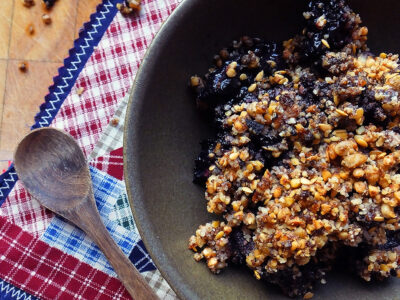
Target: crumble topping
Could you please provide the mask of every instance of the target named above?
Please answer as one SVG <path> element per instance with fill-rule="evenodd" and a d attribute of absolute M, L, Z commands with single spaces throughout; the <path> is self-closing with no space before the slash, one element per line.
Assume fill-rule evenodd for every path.
<path fill-rule="evenodd" d="M 345 1 L 317 1 L 313 0 L 304 14 L 305 28 L 302 33 L 282 44 L 268 43 L 256 38 L 243 37 L 214 57 L 215 64 L 204 77 L 192 76 L 189 83 L 197 95 L 197 106 L 213 115 L 217 132 L 217 138 L 203 142 L 203 150 L 196 162 L 195 182 L 205 185 L 208 212 L 221 216 L 223 220 L 201 225 L 189 241 L 189 248 L 196 252 L 194 258 L 198 261 L 204 259 L 212 272 L 217 273 L 231 262 L 248 265 L 255 277 L 280 285 L 284 292 L 291 296 L 303 295 L 306 300 L 313 296 L 312 290 L 316 282 L 326 283 L 325 274 L 330 269 L 341 252 L 351 251 L 348 260 L 358 274 L 367 281 L 400 275 L 398 263 L 400 258 L 399 218 L 400 214 L 400 100 L 400 71 L 398 55 L 382 53 L 375 57 L 366 46 L 368 28 L 360 26 L 362 19 L 347 6 Z"/>

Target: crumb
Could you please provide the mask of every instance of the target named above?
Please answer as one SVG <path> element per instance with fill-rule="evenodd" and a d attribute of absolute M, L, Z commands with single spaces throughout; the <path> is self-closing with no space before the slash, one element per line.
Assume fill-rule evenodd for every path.
<path fill-rule="evenodd" d="M 22 0 L 22 4 L 26 7 L 29 8 L 35 5 L 35 4 L 34 0 Z"/>
<path fill-rule="evenodd" d="M 29 35 L 33 35 L 35 33 L 35 29 L 33 25 L 34 24 L 29 24 L 26 29 L 26 30 Z"/>
<path fill-rule="evenodd" d="M 81 96 L 83 93 L 85 89 L 83 87 L 79 87 L 76 92 L 78 96 Z"/>
<path fill-rule="evenodd" d="M 52 20 L 51 17 L 47 14 L 43 14 L 42 17 L 42 21 L 45 22 L 43 23 L 47 25 L 51 24 Z"/>
<path fill-rule="evenodd" d="M 123 3 L 119 3 L 117 4 L 117 8 L 124 16 L 129 15 L 140 10 L 141 8 L 141 0 L 124 0 Z"/>
<path fill-rule="evenodd" d="M 303 299 L 310 299 L 315 295 L 311 292 L 307 292 L 303 297 Z"/>
<path fill-rule="evenodd" d="M 29 67 L 28 63 L 24 61 L 25 62 L 21 62 L 18 64 L 18 68 L 21 72 L 25 72 L 24 73 L 28 71 L 28 67 Z"/>
<path fill-rule="evenodd" d="M 119 122 L 119 119 L 117 118 L 115 118 L 110 121 L 112 122 L 110 122 L 113 127 L 114 127 L 118 126 Z"/>

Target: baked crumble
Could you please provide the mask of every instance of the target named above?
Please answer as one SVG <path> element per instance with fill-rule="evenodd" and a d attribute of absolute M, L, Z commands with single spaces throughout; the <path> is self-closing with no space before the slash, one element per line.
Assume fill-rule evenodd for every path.
<path fill-rule="evenodd" d="M 312 0 L 304 13 L 305 27 L 301 34 L 280 44 L 246 36 L 220 51 L 214 58 L 214 64 L 205 76 L 191 76 L 190 84 L 196 95 L 197 106 L 211 115 L 215 121 L 218 136 L 202 143 L 202 151 L 196 162 L 194 181 L 205 186 L 208 212 L 218 215 L 221 219 L 200 226 L 189 240 L 189 248 L 195 251 L 194 258 L 199 261 L 204 259 L 212 272 L 218 273 L 230 263 L 246 265 L 256 278 L 279 285 L 286 295 L 311 298 L 316 282 L 326 283 L 326 275 L 342 252 L 347 254 L 349 268 L 367 281 L 399 276 L 400 242 L 399 230 L 400 202 L 400 103 L 399 99 L 400 81 L 398 55 L 382 53 L 376 56 L 370 52 L 366 45 L 368 29 L 361 25 L 361 17 L 352 11 L 344 0 L 318 1 Z"/>

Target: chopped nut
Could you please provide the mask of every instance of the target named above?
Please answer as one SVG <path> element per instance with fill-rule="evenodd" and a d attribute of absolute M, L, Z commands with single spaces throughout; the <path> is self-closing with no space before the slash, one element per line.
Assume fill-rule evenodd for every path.
<path fill-rule="evenodd" d="M 336 106 L 338 106 L 340 102 L 338 95 L 335 93 L 333 96 L 334 102 Z"/>
<path fill-rule="evenodd" d="M 254 83 L 250 85 L 248 89 L 249 92 L 254 92 L 257 86 L 256 83 Z"/>
<path fill-rule="evenodd" d="M 279 198 L 282 194 L 282 189 L 279 187 L 278 187 L 274 190 L 273 195 L 275 198 Z"/>
<path fill-rule="evenodd" d="M 252 193 L 254 192 L 249 188 L 247 187 L 242 187 L 242 190 L 248 195 Z"/>
<path fill-rule="evenodd" d="M 328 124 L 320 124 L 318 125 L 320 129 L 324 132 L 326 138 L 332 130 L 332 126 Z"/>
<path fill-rule="evenodd" d="M 300 161 L 296 158 L 292 158 L 291 161 L 292 165 L 296 166 L 299 165 L 300 165 Z"/>
<path fill-rule="evenodd" d="M 376 142 L 376 146 L 379 147 L 381 147 L 382 146 L 384 142 L 384 138 L 382 137 L 380 137 Z"/>
<path fill-rule="evenodd" d="M 112 124 L 110 125 L 114 127 L 118 126 L 119 122 L 119 119 L 115 118 L 113 118 L 110 123 Z"/>
<path fill-rule="evenodd" d="M 235 69 L 231 68 L 228 68 L 226 72 L 226 75 L 231 78 L 236 76 L 237 73 L 236 73 Z"/>
<path fill-rule="evenodd" d="M 244 224 L 248 225 L 252 225 L 255 224 L 256 220 L 255 215 L 252 213 L 247 213 L 243 220 Z"/>
<path fill-rule="evenodd" d="M 292 205 L 294 203 L 295 199 L 291 197 L 285 197 L 285 203 L 288 207 Z"/>
<path fill-rule="evenodd" d="M 391 261 L 396 261 L 397 258 L 397 254 L 394 252 L 390 251 L 389 253 L 388 251 L 388 257 L 390 260 Z"/>
<path fill-rule="evenodd" d="M 210 258 L 207 262 L 207 266 L 211 269 L 215 268 L 218 263 L 218 262 L 217 258 L 214 257 Z"/>
<path fill-rule="evenodd" d="M 211 248 L 207 247 L 208 248 L 203 249 L 202 254 L 203 254 L 206 259 L 207 257 L 207 259 L 212 257 L 216 255 L 216 254 Z"/>
<path fill-rule="evenodd" d="M 198 76 L 191 76 L 190 80 L 190 84 L 192 87 L 196 87 L 200 85 L 201 81 L 201 78 Z"/>
<path fill-rule="evenodd" d="M 384 204 L 381 206 L 381 210 L 382 214 L 384 217 L 389 219 L 397 217 L 396 216 L 396 215 L 393 210 L 393 208 L 386 204 Z"/>
<path fill-rule="evenodd" d="M 217 240 L 223 237 L 225 233 L 223 232 L 225 231 L 221 231 L 217 233 L 215 237 L 215 240 Z"/>
<path fill-rule="evenodd" d="M 350 152 L 351 150 L 355 150 L 354 149 L 355 144 L 353 142 L 345 140 L 346 141 L 339 142 L 334 148 L 335 153 L 340 156 L 344 156 Z"/>
<path fill-rule="evenodd" d="M 233 161 L 234 160 L 236 160 L 239 156 L 239 152 L 233 152 L 235 153 L 231 153 L 229 156 L 229 159 Z"/>
<path fill-rule="evenodd" d="M 329 43 L 324 39 L 321 39 L 321 41 L 324 46 L 329 49 L 330 47 Z"/>
<path fill-rule="evenodd" d="M 400 191 L 398 191 L 394 193 L 394 196 L 397 201 L 400 201 Z"/>
<path fill-rule="evenodd" d="M 374 186 L 370 185 L 368 186 L 369 194 L 372 197 L 376 197 L 374 196 L 378 195 L 379 191 L 379 187 Z"/>
<path fill-rule="evenodd" d="M 328 179 L 332 177 L 332 176 L 331 172 L 327 170 L 323 170 L 322 173 L 323 180 L 326 182 Z"/>
<path fill-rule="evenodd" d="M 361 125 L 363 123 L 364 119 L 363 120 L 364 112 L 363 108 L 360 108 L 356 110 L 355 118 L 356 122 L 357 125 Z"/>
<path fill-rule="evenodd" d="M 220 225 L 220 221 L 213 221 L 212 223 L 212 227 L 215 228 L 219 227 Z"/>
<path fill-rule="evenodd" d="M 365 175 L 368 182 L 368 183 L 372 185 L 376 183 L 379 179 L 379 172 L 377 168 L 375 167 L 369 167 L 365 169 Z"/>
<path fill-rule="evenodd" d="M 367 147 L 368 145 L 368 144 L 362 136 L 358 135 L 357 134 L 354 138 L 358 145 L 360 145 L 362 147 Z"/>
<path fill-rule="evenodd" d="M 353 175 L 355 178 L 359 178 L 363 177 L 365 173 L 363 169 L 359 168 L 357 168 L 353 170 Z"/>
<path fill-rule="evenodd" d="M 310 299 L 315 295 L 311 292 L 307 292 L 303 297 L 303 299 Z"/>
<path fill-rule="evenodd" d="M 194 255 L 194 259 L 197 261 L 199 261 L 204 258 L 204 255 L 203 255 L 199 253 L 195 253 Z M 196 249 L 195 251 L 197 251 Z"/>
<path fill-rule="evenodd" d="M 341 139 L 346 140 L 348 137 L 347 131 L 345 130 L 335 130 L 333 133 L 335 136 L 341 138 Z"/>
<path fill-rule="evenodd" d="M 256 170 L 256 171 L 260 171 L 264 166 L 262 162 L 260 161 L 253 161 L 252 163 Z"/>
<path fill-rule="evenodd" d="M 306 178 L 302 177 L 300 180 L 301 184 L 306 185 L 310 185 L 313 183 L 311 181 Z"/>
<path fill-rule="evenodd" d="M 316 25 L 318 29 L 323 29 L 327 22 L 325 15 L 323 15 L 319 17 L 316 22 Z M 328 45 L 327 48 L 329 48 Z"/>
<path fill-rule="evenodd" d="M 342 165 L 348 168 L 355 168 L 360 166 L 366 162 L 368 158 L 366 155 L 359 153 L 354 153 L 356 154 L 352 154 L 345 157 L 342 162 Z"/>
<path fill-rule="evenodd" d="M 295 178 L 291 180 L 290 183 L 291 187 L 293 188 L 297 188 L 301 186 L 301 182 L 300 179 L 296 178 Z"/>
<path fill-rule="evenodd" d="M 345 111 L 338 109 L 336 109 L 336 111 L 339 115 L 347 117 L 348 115 Z"/>
<path fill-rule="evenodd" d="M 262 80 L 264 76 L 264 71 L 260 71 L 257 75 L 256 74 L 255 81 L 259 81 L 258 82 Z"/>
<path fill-rule="evenodd" d="M 367 186 L 365 182 L 361 182 L 359 181 L 354 183 L 354 188 L 357 193 L 362 194 L 367 190 Z"/>

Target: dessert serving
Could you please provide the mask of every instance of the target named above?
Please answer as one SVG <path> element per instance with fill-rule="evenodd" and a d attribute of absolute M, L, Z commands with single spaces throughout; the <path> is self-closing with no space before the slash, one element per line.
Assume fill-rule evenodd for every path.
<path fill-rule="evenodd" d="M 218 273 L 230 264 L 246 265 L 257 279 L 278 285 L 288 296 L 302 296 L 307 299 L 312 297 L 316 283 L 326 284 L 326 273 L 340 262 L 350 271 L 367 281 L 382 280 L 391 276 L 399 276 L 400 244 L 399 218 L 400 214 L 400 69 L 397 55 L 384 53 L 374 55 L 366 45 L 368 29 L 361 25 L 361 19 L 344 0 L 311 0 L 304 14 L 304 28 L 301 33 L 282 43 L 267 42 L 257 38 L 243 37 L 214 56 L 214 64 L 204 76 L 191 76 L 190 84 L 195 93 L 197 106 L 213 120 L 217 132 L 215 137 L 202 143 L 202 150 L 196 161 L 194 181 L 206 188 L 207 211 L 215 215 L 215 221 L 200 226 L 189 240 L 189 248 L 193 250 L 196 261 L 205 260 L 210 271 Z"/>

